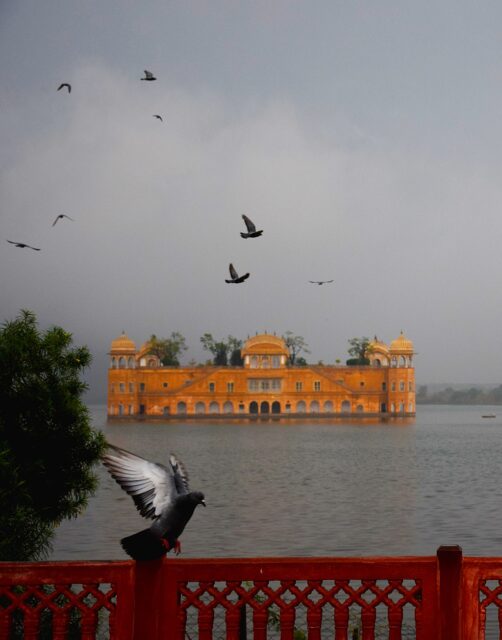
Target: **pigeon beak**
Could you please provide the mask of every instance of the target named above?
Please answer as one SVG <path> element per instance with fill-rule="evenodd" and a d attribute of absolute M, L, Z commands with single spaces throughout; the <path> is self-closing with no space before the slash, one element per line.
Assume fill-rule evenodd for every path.
<path fill-rule="evenodd" d="M 199 502 L 205 507 L 207 506 L 205 500 L 203 499 Z"/>

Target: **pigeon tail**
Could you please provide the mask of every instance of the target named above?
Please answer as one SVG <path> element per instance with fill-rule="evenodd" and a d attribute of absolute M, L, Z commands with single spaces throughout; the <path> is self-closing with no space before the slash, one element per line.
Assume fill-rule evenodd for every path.
<path fill-rule="evenodd" d="M 121 544 L 126 553 L 135 560 L 145 561 L 158 559 L 166 554 L 168 547 L 163 539 L 152 533 L 150 529 L 145 529 L 137 533 L 122 539 Z"/>

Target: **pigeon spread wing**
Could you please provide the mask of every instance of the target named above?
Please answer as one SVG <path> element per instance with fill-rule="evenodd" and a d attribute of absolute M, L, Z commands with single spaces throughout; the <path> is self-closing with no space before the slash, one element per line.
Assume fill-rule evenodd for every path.
<path fill-rule="evenodd" d="M 256 227 L 254 223 L 245 215 L 243 213 L 242 217 L 246 225 L 247 229 L 249 233 L 253 233 L 256 231 Z"/>
<path fill-rule="evenodd" d="M 238 274 L 232 264 L 229 265 L 229 270 L 231 278 L 234 279 L 238 278 Z"/>
<path fill-rule="evenodd" d="M 184 494 L 188 486 L 186 473 L 181 464 L 171 455 L 169 467 L 152 462 L 113 445 L 108 445 L 108 449 L 101 459 L 112 476 L 118 483 L 133 499 L 140 514 L 146 518 L 156 518 L 170 505 L 180 492 L 179 487 L 184 486 Z M 172 464 L 174 459 L 176 467 Z"/>
<path fill-rule="evenodd" d="M 169 461 L 172 468 L 175 486 L 178 494 L 185 494 L 189 492 L 189 478 L 186 469 L 181 461 L 176 458 L 172 453 L 169 460 Z"/>

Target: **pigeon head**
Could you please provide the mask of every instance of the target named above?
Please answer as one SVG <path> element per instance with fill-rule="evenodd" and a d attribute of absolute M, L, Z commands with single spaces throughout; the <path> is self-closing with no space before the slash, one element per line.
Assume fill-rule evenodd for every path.
<path fill-rule="evenodd" d="M 191 492 L 188 497 L 189 497 L 191 501 L 195 503 L 195 507 L 199 504 L 202 504 L 205 508 L 206 506 L 205 498 L 203 493 L 198 491 L 194 491 L 196 492 Z"/>

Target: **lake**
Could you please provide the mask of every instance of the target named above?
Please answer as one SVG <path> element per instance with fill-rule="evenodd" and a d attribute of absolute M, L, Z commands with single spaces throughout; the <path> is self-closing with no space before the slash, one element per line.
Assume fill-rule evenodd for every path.
<path fill-rule="evenodd" d="M 176 422 L 106 423 L 106 406 L 93 407 L 91 411 L 95 427 L 103 430 L 108 441 L 150 459 L 165 463 L 171 451 L 187 465 L 191 489 L 204 491 L 208 508 L 198 507 L 182 537 L 182 557 L 433 555 L 440 544 L 460 544 L 465 555 L 502 556 L 502 486 L 500 475 L 502 452 L 502 407 L 417 406 L 417 418 L 385 421 L 309 420 L 285 422 Z M 130 498 L 99 465 L 100 487 L 81 517 L 63 523 L 55 536 L 52 559 L 124 559 L 119 539 L 146 526 Z M 494 419 L 482 419 L 482 413 L 500 414 Z"/>

